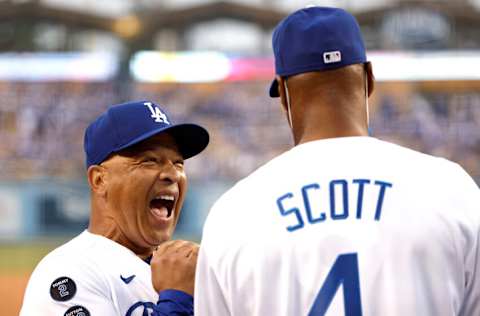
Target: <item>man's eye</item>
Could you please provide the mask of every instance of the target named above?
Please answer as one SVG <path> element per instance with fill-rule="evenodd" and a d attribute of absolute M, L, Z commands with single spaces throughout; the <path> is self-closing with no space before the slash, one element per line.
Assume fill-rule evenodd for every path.
<path fill-rule="evenodd" d="M 145 163 L 156 163 L 157 161 L 156 159 L 152 157 L 147 157 L 149 158 L 145 158 L 140 162 Z"/>
<path fill-rule="evenodd" d="M 179 160 L 174 162 L 175 166 L 179 167 L 183 167 L 184 166 L 184 162 L 183 160 Z"/>

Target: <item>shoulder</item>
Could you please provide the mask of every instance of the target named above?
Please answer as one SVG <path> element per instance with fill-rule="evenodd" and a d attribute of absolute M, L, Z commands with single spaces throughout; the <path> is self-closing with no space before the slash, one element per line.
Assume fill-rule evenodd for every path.
<path fill-rule="evenodd" d="M 96 264 L 100 255 L 91 242 L 91 238 L 87 235 L 90 234 L 86 231 L 64 244 L 55 249 L 45 256 L 39 263 L 35 269 L 32 277 L 37 277 L 41 278 L 48 275 L 56 275 L 60 273 L 75 273 L 79 271 L 88 276 L 89 275 L 84 273 L 94 267 L 91 266 L 96 266 L 94 270 L 98 270 L 98 264 Z"/>
<path fill-rule="evenodd" d="M 232 242 L 232 239 L 237 240 L 247 235 L 243 233 L 247 224 L 251 232 L 263 213 L 257 211 L 264 208 L 265 198 L 258 198 L 260 195 L 264 197 L 269 196 L 273 188 L 271 184 L 276 179 L 281 179 L 281 172 L 285 157 L 289 153 L 287 152 L 271 160 L 254 171 L 249 175 L 237 182 L 217 199 L 211 208 L 208 215 L 203 228 L 202 244 L 207 240 L 214 241 L 220 243 Z M 214 236 L 222 236 L 221 240 Z"/>
<path fill-rule="evenodd" d="M 95 255 L 86 242 L 83 233 L 61 246 L 55 249 L 47 255 L 38 263 L 31 276 L 25 293 L 24 304 L 39 301 L 61 301 L 69 299 L 75 295 L 80 285 L 83 288 L 99 288 L 102 292 L 109 287 L 102 275 L 103 267 L 95 262 Z"/>
<path fill-rule="evenodd" d="M 223 215 L 228 217 L 227 213 L 235 213 L 237 208 L 244 204 L 242 203 L 237 203 L 240 201 L 245 202 L 255 194 L 264 193 L 268 188 L 268 181 L 271 181 L 273 175 L 278 175 L 279 166 L 282 159 L 283 155 L 276 157 L 260 167 L 244 178 L 238 181 L 229 189 L 220 196 L 215 202 L 210 210 L 209 215 L 218 216 Z"/>
<path fill-rule="evenodd" d="M 242 199 L 247 194 L 263 192 L 269 188 L 268 184 L 273 180 L 271 179 L 281 178 L 282 172 L 287 169 L 291 169 L 290 162 L 291 164 L 291 159 L 295 159 L 295 154 L 293 150 L 289 150 L 273 158 L 262 165 L 245 177 L 234 184 L 231 189 L 225 192 L 217 202 L 223 203 L 236 198 Z"/>
<path fill-rule="evenodd" d="M 469 214 L 469 217 L 473 217 L 478 218 L 473 222 L 477 223 L 480 216 L 478 209 L 480 202 L 480 189 L 471 176 L 457 163 L 444 158 L 426 154 L 394 144 L 382 142 L 390 150 L 389 155 L 391 163 L 391 168 L 397 173 L 402 175 L 404 179 L 409 179 L 412 188 L 417 188 L 423 184 L 424 189 L 428 188 L 432 198 L 430 202 L 447 208 L 457 210 L 454 214 L 459 215 L 462 213 Z M 403 168 L 400 166 L 408 166 Z"/>
<path fill-rule="evenodd" d="M 428 154 L 396 144 L 378 139 L 374 139 L 372 143 L 372 149 L 371 156 L 385 159 L 391 169 L 404 169 L 399 171 L 405 172 L 410 169 L 414 172 L 420 171 L 419 176 L 425 172 L 435 172 L 441 174 L 460 173 L 464 173 L 463 169 L 456 163 L 445 158 Z"/>

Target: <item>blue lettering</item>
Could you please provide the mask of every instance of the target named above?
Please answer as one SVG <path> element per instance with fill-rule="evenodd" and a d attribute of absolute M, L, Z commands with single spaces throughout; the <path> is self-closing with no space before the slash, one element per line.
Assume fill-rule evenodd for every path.
<path fill-rule="evenodd" d="M 377 203 L 375 214 L 375 220 L 379 221 L 380 220 L 383 203 L 386 189 L 387 187 L 391 188 L 393 186 L 391 183 L 380 181 L 375 181 L 375 185 L 380 185 L 380 190 Z"/>
<path fill-rule="evenodd" d="M 348 184 L 346 180 L 334 180 L 330 182 L 330 204 L 331 218 L 334 220 L 343 219 L 347 218 L 349 213 L 348 206 Z M 342 213 L 338 214 L 337 213 L 335 200 L 335 188 L 337 185 L 341 185 L 342 190 L 343 204 L 343 209 Z"/>
<path fill-rule="evenodd" d="M 361 293 L 357 253 L 349 253 L 338 256 L 327 276 L 319 292 L 316 297 L 313 305 L 307 316 L 312 316 L 325 315 L 339 288 L 343 285 L 344 310 L 346 316 L 361 316 L 362 312 Z"/>
<path fill-rule="evenodd" d="M 294 194 L 290 193 L 288 193 L 277 199 L 277 205 L 282 216 L 287 216 L 293 213 L 295 214 L 297 220 L 297 224 L 292 226 L 288 226 L 287 229 L 290 232 L 304 227 L 304 222 L 301 216 L 300 212 L 298 208 L 292 208 L 288 210 L 285 210 L 283 204 L 282 205 L 283 200 L 292 198 Z"/>
<path fill-rule="evenodd" d="M 323 221 L 327 218 L 326 217 L 325 213 L 320 213 L 320 216 L 317 218 L 313 218 L 312 212 L 308 195 L 308 190 L 313 189 L 317 190 L 321 187 L 317 184 L 316 183 L 308 185 L 302 187 L 302 194 L 308 221 L 311 224 Z"/>
<path fill-rule="evenodd" d="M 364 186 L 365 184 L 369 184 L 370 182 L 370 180 L 364 179 L 355 179 L 351 182 L 358 184 L 358 189 L 357 206 L 356 217 L 357 219 L 361 219 L 362 213 L 363 200 Z"/>
<path fill-rule="evenodd" d="M 349 218 L 349 185 L 356 186 L 357 194 L 356 211 L 355 215 L 356 219 L 362 219 L 364 216 L 363 212 L 365 211 L 364 203 L 366 199 L 369 200 L 368 205 L 372 205 L 371 198 L 375 199 L 373 191 L 372 193 L 373 183 L 378 189 L 378 194 L 375 209 L 374 220 L 380 221 L 382 214 L 382 210 L 387 189 L 393 187 L 392 183 L 383 181 L 366 179 L 354 179 L 348 181 L 344 179 L 337 179 L 329 182 L 328 192 L 321 190 L 320 184 L 316 183 L 311 183 L 301 187 L 301 193 L 303 201 L 303 209 L 300 207 L 286 207 L 284 204 L 295 196 L 291 191 L 279 197 L 276 201 L 280 214 L 285 217 L 293 215 L 296 221 L 291 225 L 285 228 L 290 232 L 303 228 L 306 222 L 310 224 L 314 224 L 326 221 L 328 215 L 321 210 L 315 210 L 311 202 L 329 200 L 330 211 L 329 215 L 331 220 L 343 220 Z M 355 192 L 355 188 L 351 188 L 351 192 Z"/>

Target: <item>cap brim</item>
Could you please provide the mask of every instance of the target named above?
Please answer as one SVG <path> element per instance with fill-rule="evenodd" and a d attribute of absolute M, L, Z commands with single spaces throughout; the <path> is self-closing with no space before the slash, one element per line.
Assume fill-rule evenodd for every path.
<path fill-rule="evenodd" d="M 125 149 L 160 133 L 167 132 L 174 138 L 184 159 L 190 158 L 202 152 L 207 146 L 209 142 L 209 134 L 205 128 L 195 124 L 185 123 L 187 124 L 181 124 L 164 127 L 153 130 L 138 137 L 128 143 L 117 148 L 113 151 L 116 152 Z"/>
<path fill-rule="evenodd" d="M 271 84 L 269 91 L 269 93 L 270 97 L 275 98 L 280 96 L 278 90 L 278 81 L 275 79 L 274 79 Z"/>
<path fill-rule="evenodd" d="M 169 134 L 171 134 L 174 138 L 184 159 L 187 159 L 197 155 L 204 150 L 207 146 L 209 142 L 209 134 L 206 129 L 198 125 L 194 124 L 180 124 L 167 129 Z"/>

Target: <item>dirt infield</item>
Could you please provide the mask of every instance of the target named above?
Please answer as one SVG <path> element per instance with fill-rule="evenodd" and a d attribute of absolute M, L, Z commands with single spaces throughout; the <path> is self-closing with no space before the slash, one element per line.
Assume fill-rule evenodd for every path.
<path fill-rule="evenodd" d="M 6 274 L 6 272 L 0 272 L 0 316 L 18 316 L 23 297 L 24 291 L 27 284 L 30 273 L 18 273 Z"/>
<path fill-rule="evenodd" d="M 18 316 L 23 298 L 25 288 L 31 273 L 41 258 L 62 241 L 50 241 L 48 242 L 14 243 L 6 243 L 0 244 L 0 316 Z"/>

